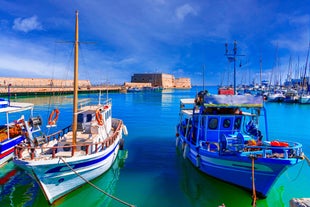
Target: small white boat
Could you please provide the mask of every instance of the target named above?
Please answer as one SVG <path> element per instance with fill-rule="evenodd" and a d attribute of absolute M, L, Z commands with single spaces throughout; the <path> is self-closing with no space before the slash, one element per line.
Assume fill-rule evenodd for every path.
<path fill-rule="evenodd" d="M 300 98 L 300 96 L 299 96 L 297 91 L 293 89 L 289 89 L 285 94 L 284 102 L 289 103 L 298 103 Z"/>
<path fill-rule="evenodd" d="M 16 147 L 15 151 L 16 155 L 14 159 L 15 164 L 29 173 L 39 184 L 47 200 L 52 204 L 58 199 L 82 185 L 104 173 L 111 167 L 124 143 L 122 137 L 123 132 L 127 133 L 126 127 L 121 120 L 112 118 L 112 102 L 110 98 L 103 103 L 97 105 L 81 106 L 78 110 L 78 82 L 77 78 L 78 70 L 78 46 L 79 42 L 78 37 L 78 12 L 76 12 L 75 43 L 74 86 L 73 111 L 73 122 L 70 126 L 51 135 L 38 137 L 33 136 L 32 131 L 40 127 L 36 122 L 30 123 L 26 122 L 28 137 L 28 143 Z M 49 121 L 49 125 L 55 125 L 57 120 L 57 110 L 55 114 L 51 115 Z"/>
<path fill-rule="evenodd" d="M 310 95 L 308 94 L 302 94 L 299 98 L 299 103 L 302 104 L 310 104 Z"/>
<path fill-rule="evenodd" d="M 282 93 L 272 93 L 267 96 L 267 101 L 270 102 L 284 102 L 282 101 L 286 98 L 285 97 Z"/>
<path fill-rule="evenodd" d="M 131 87 L 133 88 L 129 88 L 128 87 L 127 92 L 141 92 L 144 90 L 142 88 L 136 87 Z"/>

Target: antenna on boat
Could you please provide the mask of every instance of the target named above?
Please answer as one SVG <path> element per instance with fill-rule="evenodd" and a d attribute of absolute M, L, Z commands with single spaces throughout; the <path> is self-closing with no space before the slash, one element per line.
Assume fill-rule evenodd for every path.
<path fill-rule="evenodd" d="M 243 55 L 237 55 L 237 41 L 235 40 L 234 42 L 233 53 L 229 53 L 228 48 L 228 43 L 225 43 L 225 55 L 227 58 L 229 62 L 234 62 L 234 94 L 236 94 L 236 57 L 239 56 L 245 56 Z"/>
<path fill-rule="evenodd" d="M 205 65 L 203 63 L 203 92 L 205 89 Z"/>
<path fill-rule="evenodd" d="M 260 85 L 262 88 L 262 56 L 260 56 Z"/>
<path fill-rule="evenodd" d="M 99 103 L 97 104 L 101 105 L 101 89 L 99 89 Z"/>
<path fill-rule="evenodd" d="M 10 106 L 10 100 L 11 94 L 10 90 L 11 84 L 12 83 L 8 84 L 8 106 Z"/>

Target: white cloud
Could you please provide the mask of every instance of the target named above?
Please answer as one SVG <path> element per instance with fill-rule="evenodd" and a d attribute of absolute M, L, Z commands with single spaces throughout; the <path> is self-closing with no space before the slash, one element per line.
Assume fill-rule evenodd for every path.
<path fill-rule="evenodd" d="M 16 18 L 14 21 L 13 29 L 19 31 L 28 32 L 34 30 L 42 30 L 42 26 L 40 22 L 38 22 L 37 17 L 38 16 L 33 16 L 29 18 Z"/>
<path fill-rule="evenodd" d="M 176 16 L 179 20 L 183 21 L 185 17 L 191 14 L 193 15 L 197 15 L 197 11 L 190 5 L 189 4 L 185 4 L 181 6 L 176 9 L 175 14 L 176 12 Z"/>

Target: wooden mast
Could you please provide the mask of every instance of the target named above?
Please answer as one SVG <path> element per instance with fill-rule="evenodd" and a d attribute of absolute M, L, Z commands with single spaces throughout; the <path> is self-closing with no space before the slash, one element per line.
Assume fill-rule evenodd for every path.
<path fill-rule="evenodd" d="M 76 144 L 77 125 L 77 118 L 78 100 L 78 48 L 79 44 L 78 27 L 78 11 L 76 11 L 76 16 L 75 33 L 74 52 L 74 88 L 73 107 L 73 121 L 72 126 L 73 138 L 72 143 L 74 149 Z"/>

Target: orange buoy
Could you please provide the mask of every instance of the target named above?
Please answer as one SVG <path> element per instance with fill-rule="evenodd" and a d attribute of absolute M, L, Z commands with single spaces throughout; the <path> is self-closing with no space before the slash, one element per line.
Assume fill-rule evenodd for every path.
<path fill-rule="evenodd" d="M 48 120 L 48 125 L 55 125 L 58 119 L 60 111 L 58 110 L 60 109 L 54 109 L 51 113 Z"/>
<path fill-rule="evenodd" d="M 102 112 L 101 114 L 101 109 L 97 109 L 96 112 L 96 120 L 98 124 L 98 125 L 102 126 L 104 124 L 103 119 Z"/>

